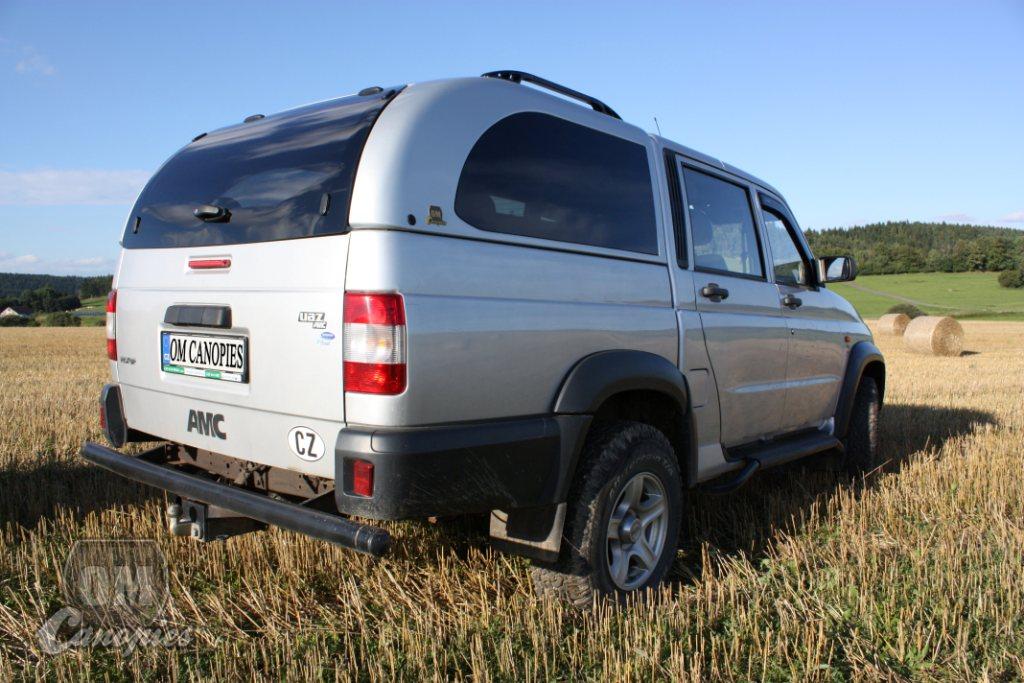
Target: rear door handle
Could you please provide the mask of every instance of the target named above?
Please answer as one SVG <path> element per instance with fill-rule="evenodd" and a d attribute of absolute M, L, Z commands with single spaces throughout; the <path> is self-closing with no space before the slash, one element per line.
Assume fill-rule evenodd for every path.
<path fill-rule="evenodd" d="M 714 302 L 718 302 L 728 298 L 729 294 L 728 290 L 719 286 L 715 283 L 709 283 L 700 290 L 700 294 Z"/>
<path fill-rule="evenodd" d="M 202 305 L 184 305 L 176 304 L 168 307 L 165 312 L 164 323 L 171 325 L 189 327 L 204 327 L 230 329 L 232 325 L 232 312 L 230 307 L 226 306 Z"/>
<path fill-rule="evenodd" d="M 782 302 L 783 305 L 791 309 L 799 308 L 802 304 L 802 300 L 799 298 L 791 294 L 788 294 L 783 297 Z"/>
<path fill-rule="evenodd" d="M 230 220 L 231 212 L 227 208 L 214 205 L 204 205 L 194 209 L 193 214 L 198 218 L 206 222 L 226 222 Z"/>

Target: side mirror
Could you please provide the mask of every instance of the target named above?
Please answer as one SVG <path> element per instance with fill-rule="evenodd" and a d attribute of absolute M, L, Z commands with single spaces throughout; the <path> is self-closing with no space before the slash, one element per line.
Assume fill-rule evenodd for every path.
<path fill-rule="evenodd" d="M 851 281 L 855 279 L 857 272 L 856 264 L 853 258 L 849 256 L 835 256 L 831 257 L 822 257 L 817 259 L 817 263 L 819 278 L 819 282 L 825 283 L 842 282 Z"/>

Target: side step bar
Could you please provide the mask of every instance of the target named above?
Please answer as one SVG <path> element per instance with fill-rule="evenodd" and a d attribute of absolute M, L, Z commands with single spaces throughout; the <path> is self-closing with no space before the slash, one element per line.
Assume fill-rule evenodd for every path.
<path fill-rule="evenodd" d="M 300 533 L 375 556 L 383 556 L 391 546 L 390 534 L 382 529 L 292 503 L 274 499 L 263 495 L 187 473 L 145 460 L 145 455 L 138 457 L 129 456 L 97 443 L 86 442 L 80 451 L 83 458 L 118 475 L 174 494 L 181 497 L 217 506 L 245 517 Z"/>
<path fill-rule="evenodd" d="M 835 436 L 817 433 L 807 435 L 768 444 L 758 448 L 745 448 L 740 452 L 744 462 L 743 468 L 724 482 L 705 486 L 704 490 L 711 493 L 719 494 L 730 493 L 744 484 L 758 471 L 782 465 L 802 458 L 833 449 L 843 449 L 842 442 Z"/>

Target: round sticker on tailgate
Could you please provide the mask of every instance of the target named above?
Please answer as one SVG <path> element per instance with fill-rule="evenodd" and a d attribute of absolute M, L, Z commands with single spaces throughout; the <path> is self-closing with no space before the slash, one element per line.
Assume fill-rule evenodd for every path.
<path fill-rule="evenodd" d="M 326 449 L 326 445 L 324 441 L 317 432 L 310 428 L 302 426 L 291 429 L 288 435 L 288 439 L 289 447 L 296 456 L 307 461 L 315 461 L 319 460 L 324 456 Z"/>

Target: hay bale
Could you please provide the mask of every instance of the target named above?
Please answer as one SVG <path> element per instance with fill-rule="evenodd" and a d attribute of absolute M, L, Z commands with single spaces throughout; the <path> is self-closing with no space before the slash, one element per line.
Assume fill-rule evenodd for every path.
<path fill-rule="evenodd" d="M 953 318 L 946 316 L 924 316 L 912 319 L 905 329 L 903 337 L 905 348 L 913 352 L 942 356 L 959 356 L 963 349 L 963 330 L 960 324 Z"/>
<path fill-rule="evenodd" d="M 877 327 L 880 333 L 898 336 L 902 336 L 911 320 L 909 316 L 904 313 L 891 313 L 883 315 L 879 318 Z"/>

